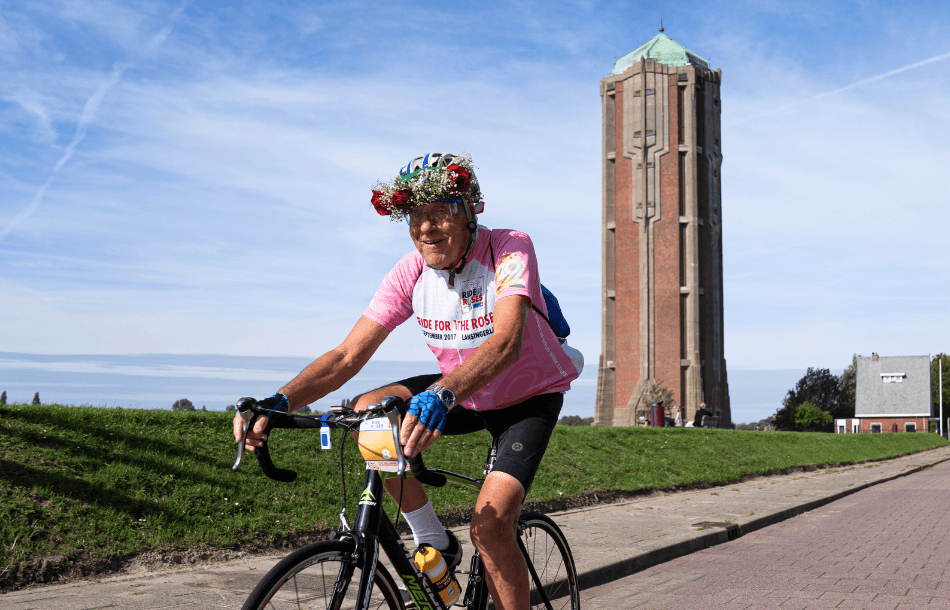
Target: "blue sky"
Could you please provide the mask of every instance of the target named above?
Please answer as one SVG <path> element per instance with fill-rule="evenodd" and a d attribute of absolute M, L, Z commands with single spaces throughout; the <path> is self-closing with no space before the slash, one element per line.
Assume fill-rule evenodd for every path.
<path fill-rule="evenodd" d="M 314 356 L 339 343 L 365 307 L 386 270 L 411 246 L 405 226 L 378 218 L 369 205 L 370 186 L 415 156 L 433 151 L 471 152 L 486 198 L 485 224 L 523 229 L 534 237 L 544 282 L 557 294 L 574 329 L 572 340 L 595 366 L 600 347 L 601 112 L 598 85 L 617 59 L 656 35 L 661 15 L 667 34 L 722 69 L 723 212 L 726 356 L 730 369 L 844 368 L 854 354 L 903 355 L 950 350 L 950 285 L 945 242 L 950 197 L 943 182 L 950 162 L 950 11 L 946 2 L 542 2 L 449 4 L 353 3 L 84 2 L 62 1 L 0 3 L 0 351 L 57 354 L 149 353 Z M 384 359 L 419 360 L 430 358 L 417 330 L 404 324 L 377 353 Z"/>

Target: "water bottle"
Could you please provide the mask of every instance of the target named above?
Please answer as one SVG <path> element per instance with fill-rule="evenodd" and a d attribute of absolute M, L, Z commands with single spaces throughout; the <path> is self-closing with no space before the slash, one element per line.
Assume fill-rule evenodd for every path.
<path fill-rule="evenodd" d="M 450 607 L 460 595 L 460 586 L 453 573 L 449 571 L 447 564 L 439 551 L 428 544 L 423 544 L 418 549 L 414 558 L 414 563 L 420 571 L 426 574 L 445 605 Z"/>

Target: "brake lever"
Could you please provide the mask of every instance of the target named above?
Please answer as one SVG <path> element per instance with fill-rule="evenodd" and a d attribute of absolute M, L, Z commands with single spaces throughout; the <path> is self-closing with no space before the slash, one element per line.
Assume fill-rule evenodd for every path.
<path fill-rule="evenodd" d="M 245 442 L 251 421 L 254 419 L 255 415 L 251 410 L 251 406 L 257 402 L 254 399 L 245 397 L 240 399 L 237 403 L 239 414 L 244 423 L 242 425 L 242 433 L 241 438 L 238 444 L 236 460 L 232 466 L 233 471 L 237 470 L 241 463 L 245 447 Z"/>
<path fill-rule="evenodd" d="M 401 477 L 405 474 L 408 464 L 400 444 L 399 423 L 399 413 L 396 405 L 401 399 L 394 396 L 386 396 L 382 402 L 382 406 L 386 411 L 386 415 L 391 423 L 392 432 L 397 455 L 397 475 Z"/>

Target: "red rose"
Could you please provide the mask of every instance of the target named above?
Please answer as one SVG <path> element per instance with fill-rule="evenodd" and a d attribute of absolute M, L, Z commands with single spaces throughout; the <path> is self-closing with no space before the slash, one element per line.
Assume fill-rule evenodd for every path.
<path fill-rule="evenodd" d="M 391 214 L 385 204 L 385 200 L 381 191 L 373 190 L 373 194 L 371 200 L 372 204 L 379 215 L 384 216 Z"/>
<path fill-rule="evenodd" d="M 472 172 L 461 166 L 456 164 L 452 164 L 447 167 L 447 171 L 450 175 L 457 193 L 464 193 L 470 188 Z"/>
<path fill-rule="evenodd" d="M 391 198 L 391 205 L 398 210 L 403 211 L 408 210 L 411 204 L 412 194 L 410 190 L 403 189 L 394 192 Z"/>

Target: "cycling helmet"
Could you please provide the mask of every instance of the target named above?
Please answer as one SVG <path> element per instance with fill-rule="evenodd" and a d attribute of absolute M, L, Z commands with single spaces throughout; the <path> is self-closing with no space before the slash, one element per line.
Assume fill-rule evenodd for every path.
<path fill-rule="evenodd" d="M 400 170 L 399 174 L 389 183 L 377 182 L 373 187 L 372 203 L 378 214 L 385 216 L 389 216 L 394 220 L 401 220 L 411 208 L 438 201 L 444 201 L 454 203 L 469 203 L 474 205 L 476 215 L 484 210 L 484 203 L 477 179 L 474 174 L 471 156 L 436 152 L 415 158 Z M 467 206 L 463 206 L 468 216 Z"/>

